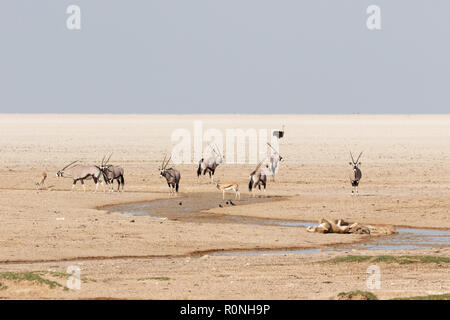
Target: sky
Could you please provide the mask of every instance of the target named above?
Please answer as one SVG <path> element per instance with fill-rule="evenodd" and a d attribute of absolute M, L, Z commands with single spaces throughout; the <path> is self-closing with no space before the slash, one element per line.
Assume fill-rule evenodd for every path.
<path fill-rule="evenodd" d="M 0 8 L 0 113 L 175 113 L 322 114 L 449 113 L 450 39 L 450 0 L 440 0 L 168 0 L 1 0 Z M 381 10 L 381 30 L 369 30 L 366 25 L 368 5 L 377 5 Z M 81 10 L 81 30 L 69 30 L 65 24 L 70 15 L 65 12 L 69 5 L 78 5 Z"/>

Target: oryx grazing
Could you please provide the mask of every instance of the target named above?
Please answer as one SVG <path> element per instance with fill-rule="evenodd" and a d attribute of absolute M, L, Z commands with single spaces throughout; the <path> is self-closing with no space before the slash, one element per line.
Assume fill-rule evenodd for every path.
<path fill-rule="evenodd" d="M 223 194 L 223 201 L 225 198 L 225 192 L 228 191 L 234 191 L 235 193 L 235 199 L 241 200 L 240 199 L 239 185 L 238 184 L 234 182 L 228 183 L 220 183 L 220 181 L 216 183 L 217 190 L 218 188 Z"/>
<path fill-rule="evenodd" d="M 105 182 L 110 185 L 110 191 L 113 192 L 113 188 L 114 180 L 117 180 L 118 186 L 117 192 L 118 190 L 120 193 L 120 187 L 122 183 L 122 191 L 123 193 L 124 185 L 124 170 L 122 167 L 109 164 L 108 164 L 110 159 L 112 155 L 112 152 L 106 161 L 105 160 L 106 155 L 103 158 L 101 164 L 98 168 L 102 171 L 103 177 Z"/>
<path fill-rule="evenodd" d="M 281 162 L 283 158 L 275 148 L 269 143 L 266 144 L 273 150 L 271 151 L 273 151 L 270 157 L 270 163 L 269 168 L 272 176 L 272 180 L 275 181 L 275 176 L 278 171 L 279 162 Z"/>
<path fill-rule="evenodd" d="M 264 161 L 262 161 L 256 166 L 255 170 L 250 173 L 250 179 L 248 187 L 249 187 L 249 192 L 253 195 L 254 195 L 253 191 L 257 186 L 260 191 L 262 185 L 264 188 L 264 192 L 266 191 L 267 177 L 267 171 L 268 165 L 266 165 L 262 168 L 261 168 L 263 164 Z"/>
<path fill-rule="evenodd" d="M 350 150 L 351 160 L 353 161 L 349 162 L 349 164 L 352 168 L 349 175 L 351 184 L 352 186 L 352 195 L 357 194 L 358 194 L 358 187 L 361 177 L 362 179 L 362 174 L 360 169 L 359 168 L 360 164 L 361 166 L 361 162 L 359 162 L 359 160 L 362 154 L 362 151 L 359 155 L 356 161 L 355 161 L 351 152 Z"/>
<path fill-rule="evenodd" d="M 84 183 L 84 179 L 85 180 L 93 179 L 96 185 L 95 192 L 96 192 L 98 188 L 98 184 L 102 175 L 101 170 L 96 166 L 88 166 L 79 164 L 75 164 L 80 160 L 76 160 L 57 172 L 56 175 L 58 177 L 69 178 L 73 178 L 72 191 L 73 191 L 75 187 L 77 181 L 80 181 L 83 187 L 83 190 L 86 191 Z M 103 185 L 103 180 L 102 183 Z"/>
<path fill-rule="evenodd" d="M 170 195 L 179 193 L 178 192 L 179 186 L 179 182 L 181 178 L 181 173 L 177 170 L 172 168 L 166 169 L 167 165 L 171 159 L 171 156 L 165 163 L 166 157 L 167 156 L 165 156 L 160 169 L 160 177 L 165 177 L 165 178 L 170 189 Z"/>
<path fill-rule="evenodd" d="M 202 158 L 199 162 L 197 172 L 198 182 L 202 172 L 204 176 L 208 171 L 212 184 L 214 181 L 214 176 L 216 168 L 223 162 L 223 158 L 222 154 L 216 144 L 212 147 L 210 146 L 212 151 L 215 154 L 207 158 Z"/>

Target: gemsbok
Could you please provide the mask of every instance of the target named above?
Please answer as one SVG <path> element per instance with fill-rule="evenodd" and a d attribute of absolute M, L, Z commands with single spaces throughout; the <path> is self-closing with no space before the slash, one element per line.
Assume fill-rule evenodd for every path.
<path fill-rule="evenodd" d="M 181 173 L 177 170 L 172 168 L 166 169 L 167 165 L 171 159 L 171 156 L 165 163 L 166 157 L 167 156 L 165 156 L 160 169 L 160 178 L 163 177 L 165 178 L 170 189 L 170 195 L 174 194 L 178 194 L 179 187 L 179 183 L 181 178 Z"/>
<path fill-rule="evenodd" d="M 267 175 L 264 169 L 268 170 L 267 169 L 267 165 L 263 168 L 260 167 L 263 165 L 263 161 L 262 161 L 256 166 L 255 170 L 250 173 L 250 179 L 248 187 L 249 187 L 249 192 L 253 195 L 254 195 L 253 191 L 257 186 L 260 191 L 262 185 L 265 193 L 266 189 L 267 179 Z"/>
<path fill-rule="evenodd" d="M 214 152 L 215 156 L 211 156 L 207 158 L 208 159 L 202 158 L 199 162 L 197 172 L 198 182 L 202 172 L 204 176 L 208 171 L 212 184 L 214 181 L 214 176 L 216 168 L 223 162 L 223 158 L 222 154 L 217 146 L 215 145 L 216 146 L 212 147 L 212 151 Z"/>
<path fill-rule="evenodd" d="M 112 152 L 106 161 L 105 160 L 105 156 L 103 157 L 102 162 L 99 168 L 102 172 L 104 180 L 109 186 L 110 184 L 110 191 L 113 192 L 113 188 L 114 180 L 117 180 L 118 186 L 117 192 L 118 191 L 120 191 L 120 187 L 122 184 L 122 191 L 123 193 L 124 185 L 124 170 L 122 167 L 109 164 L 108 163 L 112 155 Z"/>
<path fill-rule="evenodd" d="M 93 179 L 96 185 L 95 192 L 97 191 L 99 182 L 102 175 L 101 170 L 96 166 L 89 166 L 78 164 L 74 164 L 80 160 L 76 160 L 57 172 L 56 175 L 58 177 L 69 178 L 73 178 L 72 191 L 73 191 L 75 187 L 77 181 L 80 181 L 83 187 L 83 190 L 86 191 L 84 183 L 84 179 L 85 180 Z M 103 180 L 102 183 L 103 185 Z"/>
<path fill-rule="evenodd" d="M 266 144 L 273 150 L 271 151 L 273 151 L 270 157 L 270 170 L 272 177 L 272 181 L 275 181 L 275 176 L 278 171 L 279 162 L 281 162 L 283 158 L 275 148 L 269 143 Z"/>
<path fill-rule="evenodd" d="M 362 154 L 362 151 L 359 155 L 356 161 L 355 161 L 351 152 L 350 150 L 351 159 L 352 161 L 348 164 L 352 167 L 349 175 L 351 184 L 352 186 L 352 195 L 357 194 L 358 194 L 358 188 L 361 177 L 362 179 L 362 174 L 360 169 L 359 166 L 361 165 L 361 161 L 360 163 L 359 160 Z"/>
<path fill-rule="evenodd" d="M 235 193 L 235 199 L 241 200 L 240 199 L 239 185 L 238 184 L 234 182 L 230 183 L 220 183 L 220 181 L 216 183 L 217 190 L 218 188 L 223 194 L 223 201 L 225 198 L 225 192 L 228 191 L 234 191 Z"/>

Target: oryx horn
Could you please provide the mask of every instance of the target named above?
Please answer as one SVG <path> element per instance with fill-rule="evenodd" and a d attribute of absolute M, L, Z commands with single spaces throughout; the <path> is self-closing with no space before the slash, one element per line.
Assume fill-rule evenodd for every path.
<path fill-rule="evenodd" d="M 74 161 L 68 165 L 66 166 L 62 169 L 60 170 L 63 171 L 69 167 L 70 166 L 79 161 L 80 160 L 75 160 L 77 161 Z"/>
<path fill-rule="evenodd" d="M 361 152 L 358 157 L 356 161 L 357 164 L 363 152 Z"/>
<path fill-rule="evenodd" d="M 104 164 L 105 165 L 107 165 L 113 153 L 111 152 L 110 156 L 108 158 Z"/>

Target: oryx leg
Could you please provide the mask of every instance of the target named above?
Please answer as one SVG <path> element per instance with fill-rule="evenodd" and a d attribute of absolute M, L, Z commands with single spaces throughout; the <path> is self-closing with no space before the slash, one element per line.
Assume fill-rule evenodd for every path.
<path fill-rule="evenodd" d="M 73 182 L 71 191 L 75 191 L 74 190 L 77 180 L 74 179 Z"/>
<path fill-rule="evenodd" d="M 210 179 L 210 182 L 213 183 L 214 182 L 213 178 L 213 174 L 211 170 L 208 170 L 209 175 Z"/>
<path fill-rule="evenodd" d="M 95 189 L 94 193 L 96 193 L 98 189 L 99 179 L 98 179 L 94 177 L 93 178 L 94 182 L 96 186 Z M 84 183 L 83 186 L 84 188 Z"/>
<path fill-rule="evenodd" d="M 84 193 L 86 190 L 86 186 L 85 188 L 84 180 L 82 179 L 80 180 L 83 188 Z"/>

